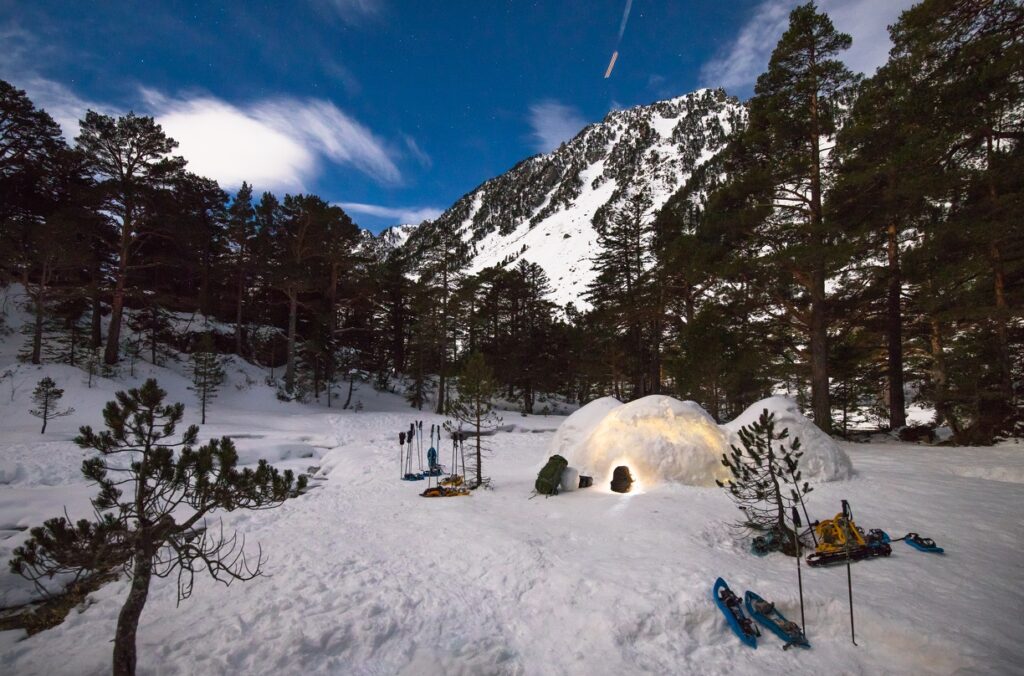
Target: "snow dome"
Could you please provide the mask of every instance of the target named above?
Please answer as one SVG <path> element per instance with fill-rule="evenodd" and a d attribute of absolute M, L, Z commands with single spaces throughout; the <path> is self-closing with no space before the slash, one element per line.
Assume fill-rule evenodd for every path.
<path fill-rule="evenodd" d="M 653 395 L 608 409 L 607 400 L 600 400 L 605 411 L 599 422 L 589 425 L 591 431 L 576 444 L 563 444 L 561 450 L 571 465 L 579 468 L 581 473 L 594 476 L 595 484 L 607 486 L 615 466 L 628 465 L 636 481 L 634 491 L 662 480 L 674 481 L 694 485 L 714 485 L 715 478 L 725 478 L 726 469 L 719 460 L 728 447 L 728 436 L 697 403 L 680 401 L 668 396 Z M 582 420 L 566 419 L 577 429 L 584 427 L 583 423 L 591 423 L 596 411 L 587 411 L 594 402 L 576 413 L 585 415 Z"/>
<path fill-rule="evenodd" d="M 721 426 L 732 435 L 732 443 L 739 444 L 738 432 L 741 427 L 756 422 L 765 408 L 775 415 L 776 432 L 780 432 L 783 428 L 788 429 L 790 438 L 797 437 L 801 440 L 801 448 L 803 455 L 800 460 L 800 466 L 804 478 L 810 480 L 829 481 L 849 478 L 853 472 L 852 462 L 849 457 L 830 436 L 825 433 L 801 413 L 795 399 L 783 396 L 775 396 L 757 402 L 749 407 L 732 421 Z"/>
<path fill-rule="evenodd" d="M 788 428 L 791 437 L 800 437 L 804 454 L 801 463 L 804 479 L 825 481 L 846 478 L 852 473 L 852 465 L 848 457 L 837 444 L 800 413 L 794 401 L 784 397 L 774 397 L 755 403 L 734 421 L 721 426 L 697 403 L 660 395 L 653 395 L 625 404 L 610 397 L 594 400 L 564 420 L 554 437 L 548 453 L 562 455 L 583 474 L 593 476 L 595 485 L 608 487 L 614 467 L 628 465 L 636 480 L 634 492 L 664 480 L 699 486 L 715 486 L 715 480 L 728 479 L 728 469 L 721 464 L 721 456 L 728 451 L 730 443 L 739 443 L 737 433 L 740 427 L 756 420 L 765 407 L 775 413 L 779 427 Z"/>

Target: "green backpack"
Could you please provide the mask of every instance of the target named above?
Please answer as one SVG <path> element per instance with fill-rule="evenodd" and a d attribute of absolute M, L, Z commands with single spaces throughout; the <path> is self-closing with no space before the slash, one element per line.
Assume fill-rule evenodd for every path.
<path fill-rule="evenodd" d="M 547 495 L 556 495 L 560 484 L 562 472 L 568 465 L 568 461 L 563 457 L 557 454 L 550 457 L 545 466 L 541 469 L 535 482 L 535 489 L 538 494 Z"/>

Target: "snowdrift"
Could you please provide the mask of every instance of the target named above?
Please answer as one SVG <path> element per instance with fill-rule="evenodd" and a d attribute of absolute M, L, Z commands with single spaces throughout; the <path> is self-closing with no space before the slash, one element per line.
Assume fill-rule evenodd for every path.
<path fill-rule="evenodd" d="M 783 396 L 775 396 L 754 403 L 732 421 L 721 426 L 733 435 L 733 443 L 739 444 L 738 432 L 741 427 L 756 422 L 765 408 L 775 415 L 776 430 L 788 429 L 790 438 L 797 437 L 801 440 L 801 449 L 804 454 L 799 463 L 805 479 L 821 481 L 839 480 L 849 478 L 853 472 L 852 462 L 848 456 L 831 437 L 823 432 L 811 421 L 801 413 L 795 399 Z"/>
<path fill-rule="evenodd" d="M 784 397 L 774 397 L 755 403 L 734 421 L 721 426 L 697 403 L 654 394 L 624 405 L 610 397 L 596 400 L 583 407 L 565 420 L 553 438 L 548 454 L 560 453 L 583 474 L 592 475 L 596 484 L 607 487 L 615 466 L 628 465 L 641 488 L 664 480 L 698 486 L 714 486 L 716 480 L 728 479 L 728 470 L 720 462 L 732 443 L 739 444 L 737 430 L 755 420 L 765 408 L 775 413 L 779 426 L 788 428 L 791 437 L 800 437 L 804 454 L 801 464 L 805 478 L 812 481 L 827 481 L 846 478 L 852 474 L 852 463 L 834 441 L 800 413 L 794 401 Z"/>

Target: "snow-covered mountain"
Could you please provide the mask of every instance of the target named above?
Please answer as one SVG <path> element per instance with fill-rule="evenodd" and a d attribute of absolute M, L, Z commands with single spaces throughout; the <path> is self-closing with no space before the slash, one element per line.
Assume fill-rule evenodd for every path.
<path fill-rule="evenodd" d="M 687 180 L 693 171 L 722 149 L 732 131 L 745 119 L 744 106 L 721 90 L 704 89 L 676 98 L 609 113 L 601 122 L 590 125 L 555 151 L 526 159 L 504 174 L 489 180 L 463 197 L 434 221 L 435 225 L 459 228 L 473 247 L 472 273 L 493 265 L 513 263 L 522 259 L 537 263 L 546 271 L 554 289 L 553 302 L 586 306 L 581 297 L 594 277 L 592 260 L 598 251 L 598 233 L 631 193 L 646 190 L 652 202 L 651 218 Z"/>

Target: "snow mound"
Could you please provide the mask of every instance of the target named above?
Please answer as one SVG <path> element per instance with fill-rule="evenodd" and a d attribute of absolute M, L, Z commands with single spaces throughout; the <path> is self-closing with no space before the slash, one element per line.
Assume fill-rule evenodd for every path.
<path fill-rule="evenodd" d="M 597 399 L 580 408 L 567 417 L 558 428 L 550 445 L 550 453 L 544 456 L 542 463 L 546 463 L 550 455 L 559 454 L 569 460 L 571 464 L 577 449 L 582 445 L 610 411 L 623 405 L 618 399 L 609 396 Z"/>
<path fill-rule="evenodd" d="M 731 443 L 739 445 L 738 431 L 742 427 L 756 422 L 765 409 L 775 414 L 776 430 L 788 429 L 790 438 L 799 437 L 804 455 L 799 462 L 804 478 L 808 480 L 829 481 L 849 478 L 853 472 L 852 462 L 848 456 L 831 437 L 824 433 L 810 420 L 801 413 L 795 399 L 783 396 L 774 396 L 754 403 L 732 421 L 721 426 L 731 434 Z"/>
<path fill-rule="evenodd" d="M 702 407 L 691 401 L 680 401 L 668 396 L 653 395 L 609 409 L 583 442 L 573 448 L 562 447 L 562 451 L 572 451 L 566 456 L 572 466 L 580 467 L 581 473 L 594 475 L 596 482 L 608 487 L 615 466 L 627 465 L 637 482 L 634 491 L 661 481 L 670 481 L 699 486 L 713 486 L 716 479 L 724 479 L 727 471 L 720 461 L 722 455 L 728 448 L 728 435 Z"/>
<path fill-rule="evenodd" d="M 765 408 L 775 413 L 778 429 L 787 428 L 791 437 L 799 437 L 804 454 L 800 463 L 804 478 L 811 481 L 828 481 L 848 478 L 852 473 L 852 462 L 836 442 L 800 413 L 795 401 L 786 397 L 772 397 L 755 403 L 730 423 L 721 426 L 697 403 L 660 395 L 653 395 L 625 404 L 611 397 L 595 400 L 568 417 L 554 435 L 548 454 L 560 454 L 583 474 L 595 476 L 595 483 L 607 487 L 616 466 L 627 465 L 641 487 L 665 481 L 701 486 L 714 486 L 716 480 L 728 479 L 728 470 L 721 463 L 721 455 L 728 452 L 731 444 L 739 445 L 738 431 L 743 426 L 755 422 Z"/>

